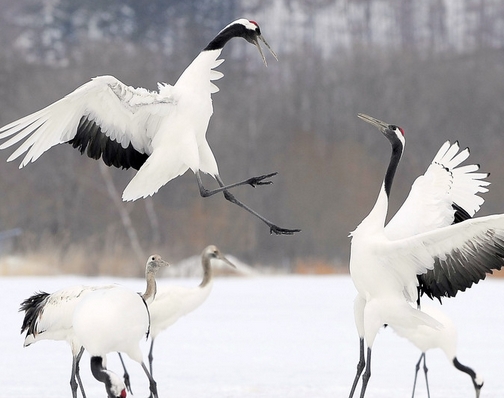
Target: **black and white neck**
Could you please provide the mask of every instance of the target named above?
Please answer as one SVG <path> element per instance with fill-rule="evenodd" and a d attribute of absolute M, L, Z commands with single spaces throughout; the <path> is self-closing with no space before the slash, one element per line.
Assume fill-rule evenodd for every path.
<path fill-rule="evenodd" d="M 261 35 L 259 26 L 256 22 L 250 21 L 246 19 L 238 19 L 228 25 L 218 33 L 216 37 L 205 47 L 203 51 L 209 51 L 222 49 L 229 40 L 236 37 L 242 37 L 254 45 L 256 40 L 257 42 L 257 37 Z"/>
<path fill-rule="evenodd" d="M 471 368 L 460 363 L 456 357 L 454 357 L 453 361 L 453 365 L 459 370 L 467 374 L 471 377 L 476 393 L 476 397 L 478 398 L 480 394 L 481 389 L 483 386 L 484 382 L 482 378 Z"/>
<path fill-rule="evenodd" d="M 368 216 L 363 221 L 360 225 L 365 225 L 369 228 L 374 228 L 383 229 L 387 215 L 389 198 L 394 177 L 403 152 L 405 143 L 404 130 L 398 126 L 385 123 L 368 115 L 358 114 L 358 117 L 378 128 L 389 141 L 392 147 L 392 151 L 390 160 L 382 185 L 378 198 L 373 208 Z"/>
<path fill-rule="evenodd" d="M 395 125 L 389 125 L 387 129 L 383 133 L 389 140 L 392 147 L 392 151 L 391 156 L 387 170 L 385 176 L 383 186 L 388 198 L 389 198 L 394 177 L 399 163 L 401 158 L 404 151 L 404 143 L 405 143 L 403 130 Z"/>
<path fill-rule="evenodd" d="M 99 381 L 105 384 L 106 391 L 109 398 L 126 398 L 127 394 L 126 392 L 126 388 L 122 380 L 114 373 L 110 371 L 103 366 L 103 358 L 99 356 L 92 356 L 91 359 L 91 370 L 94 377 Z"/>

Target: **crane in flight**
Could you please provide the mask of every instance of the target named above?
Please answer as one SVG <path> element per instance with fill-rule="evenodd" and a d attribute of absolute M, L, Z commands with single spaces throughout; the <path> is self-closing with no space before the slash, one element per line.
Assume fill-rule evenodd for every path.
<path fill-rule="evenodd" d="M 300 230 L 279 227 L 237 199 L 229 190 L 240 185 L 260 186 L 273 183 L 268 179 L 278 173 L 262 175 L 226 185 L 220 176 L 216 160 L 205 136 L 213 110 L 211 95 L 219 90 L 213 82 L 224 75 L 214 69 L 224 61 L 218 58 L 227 42 L 234 37 L 241 37 L 257 47 L 266 66 L 266 60 L 259 43 L 263 42 L 276 59 L 275 54 L 263 37 L 257 22 L 239 18 L 221 30 L 200 53 L 185 70 L 174 85 L 158 83 L 158 92 L 128 86 L 112 76 L 98 76 L 49 106 L 0 128 L 0 140 L 7 140 L 0 144 L 1 150 L 22 142 L 7 160 L 12 161 L 24 154 L 20 168 L 36 160 L 45 152 L 57 144 L 68 143 L 91 158 L 102 159 L 106 165 L 126 169 L 132 168 L 138 171 L 123 191 L 122 200 L 131 201 L 153 195 L 165 184 L 191 169 L 195 174 L 201 197 L 208 197 L 222 192 L 227 200 L 241 207 L 268 225 L 270 233 L 291 235 Z M 220 186 L 211 190 L 204 187 L 202 180 L 202 173 L 210 174 Z"/>

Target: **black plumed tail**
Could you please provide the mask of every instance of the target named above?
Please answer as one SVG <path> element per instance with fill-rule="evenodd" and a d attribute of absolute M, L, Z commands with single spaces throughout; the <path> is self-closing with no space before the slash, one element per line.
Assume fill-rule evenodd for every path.
<path fill-rule="evenodd" d="M 22 302 L 19 311 L 24 311 L 25 314 L 21 328 L 21 334 L 25 331 L 27 331 L 27 335 L 31 334 L 36 335 L 36 330 L 37 320 L 43 310 L 46 300 L 50 293 L 43 292 L 41 291 L 36 293 Z"/>

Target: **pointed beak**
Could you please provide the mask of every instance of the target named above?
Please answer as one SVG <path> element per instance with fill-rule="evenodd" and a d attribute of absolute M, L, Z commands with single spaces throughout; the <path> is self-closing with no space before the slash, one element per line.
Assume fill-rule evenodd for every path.
<path fill-rule="evenodd" d="M 367 115 L 360 113 L 359 112 L 358 117 L 361 119 L 371 124 L 376 127 L 383 133 L 385 130 L 389 128 L 389 124 L 383 122 L 377 119 Z"/>
<path fill-rule="evenodd" d="M 265 65 L 267 68 L 267 62 L 262 50 L 258 39 L 260 39 L 268 49 L 277 61 L 278 61 L 277 55 L 275 53 L 271 48 L 262 35 L 258 35 L 257 38 L 254 39 L 253 42 L 258 49 Z"/>
<path fill-rule="evenodd" d="M 218 257 L 219 260 L 221 260 L 233 268 L 235 268 L 236 270 L 236 266 L 228 259 L 223 255 L 221 253 Z"/>

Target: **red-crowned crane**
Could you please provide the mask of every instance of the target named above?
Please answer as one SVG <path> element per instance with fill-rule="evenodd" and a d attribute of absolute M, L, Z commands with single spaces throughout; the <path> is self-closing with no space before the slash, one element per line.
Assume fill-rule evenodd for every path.
<path fill-rule="evenodd" d="M 405 139 L 403 129 L 395 125 L 385 123 L 367 115 L 359 114 L 359 118 L 377 127 L 389 141 L 392 147 L 391 158 L 376 203 L 369 214 L 352 233 L 350 265 L 351 276 L 358 293 L 354 303 L 354 315 L 360 342 L 360 354 L 356 373 L 350 394 L 352 398 L 362 373 L 362 385 L 360 397 L 363 398 L 371 375 L 371 360 L 372 346 L 378 330 L 384 325 L 400 328 L 413 328 L 423 325 L 437 329 L 443 327 L 438 321 L 408 304 L 418 300 L 419 290 L 433 297 L 452 296 L 482 279 L 494 269 L 500 269 L 504 264 L 504 215 L 496 215 L 477 218 L 470 218 L 480 207 L 483 199 L 477 197 L 477 193 L 486 191 L 487 182 L 481 180 L 488 174 L 476 173 L 477 165 L 457 167 L 468 155 L 467 151 L 458 152 L 458 146 L 443 145 L 425 174 L 415 181 L 407 200 L 385 228 L 389 197 L 394 176 L 404 149 Z M 367 359 L 364 354 L 364 339 L 367 345 Z M 418 275 L 426 279 L 419 284 Z M 463 220 L 455 223 L 460 216 Z"/>
<path fill-rule="evenodd" d="M 471 368 L 459 362 L 457 355 L 457 330 L 452 320 L 444 313 L 439 308 L 431 306 L 422 306 L 422 311 L 438 321 L 444 326 L 440 329 L 436 329 L 423 325 L 410 329 L 406 328 L 404 329 L 396 327 L 394 330 L 399 335 L 406 338 L 420 350 L 421 354 L 415 368 L 415 373 L 412 397 L 414 397 L 417 377 L 422 361 L 426 384 L 428 397 L 430 398 L 430 393 L 427 375 L 426 354 L 428 350 L 439 348 L 444 352 L 447 358 L 456 369 L 469 375 L 475 389 L 476 398 L 479 398 L 481 389 L 484 383 L 484 379 Z"/>
<path fill-rule="evenodd" d="M 107 289 L 99 289 L 89 293 L 77 304 L 73 313 L 73 319 L 72 323 L 75 335 L 79 342 L 91 355 L 91 369 L 95 378 L 103 383 L 110 397 L 108 373 L 102 362 L 109 352 L 124 352 L 132 359 L 141 364 L 149 380 L 149 387 L 152 397 L 157 398 L 157 386 L 144 363 L 139 345 L 140 340 L 144 337 L 148 337 L 150 323 L 148 307 L 156 295 L 156 286 L 155 275 L 160 267 L 169 265 L 158 255 L 152 255 L 146 265 L 146 288 L 145 293 L 141 295 L 127 288 L 117 285 Z"/>
<path fill-rule="evenodd" d="M 25 313 L 20 333 L 26 332 L 24 347 L 28 346 L 38 341 L 47 340 L 67 341 L 71 347 L 73 358 L 70 382 L 73 398 L 77 397 L 78 385 L 84 398 L 86 397 L 79 373 L 79 363 L 84 350 L 80 341 L 73 330 L 73 314 L 78 303 L 88 294 L 97 290 L 107 290 L 116 287 L 116 285 L 94 286 L 79 285 L 68 288 L 64 288 L 52 293 L 40 292 L 33 295 L 22 302 L 19 310 Z M 119 393 L 117 397 L 121 396 L 122 390 L 126 388 L 131 391 L 127 374 L 125 372 L 125 384 L 108 370 L 110 380 L 109 391 Z M 146 268 L 150 262 L 157 262 L 164 264 L 158 255 L 151 255 L 147 261 Z"/>
<path fill-rule="evenodd" d="M 25 312 L 21 333 L 26 333 L 24 348 L 38 341 L 47 340 L 67 341 L 71 348 L 73 358 L 70 382 L 73 398 L 77 398 L 77 388 L 79 387 L 84 398 L 86 397 L 79 370 L 79 364 L 84 350 L 74 333 L 72 325 L 73 312 L 78 302 L 88 293 L 97 289 L 106 289 L 113 286 L 87 286 L 80 285 L 62 289 L 52 293 L 40 292 L 33 295 L 22 302 L 19 310 Z M 120 393 L 115 397 L 120 397 L 123 389 L 130 386 L 124 383 L 116 377 L 110 376 L 111 384 L 110 390 Z"/>
<path fill-rule="evenodd" d="M 150 371 L 152 375 L 153 350 L 154 342 L 157 335 L 172 325 L 181 317 L 193 311 L 201 305 L 208 297 L 213 287 L 212 268 L 211 269 L 212 262 L 221 261 L 234 268 L 236 268 L 220 251 L 215 245 L 209 245 L 203 251 L 201 257 L 201 261 L 203 269 L 203 278 L 199 286 L 193 287 L 166 285 L 158 287 L 155 299 L 149 306 L 149 310 L 151 319 L 150 331 L 151 343 L 148 357 L 149 359 Z"/>
<path fill-rule="evenodd" d="M 129 201 L 152 195 L 171 180 L 183 174 L 189 169 L 195 173 L 201 196 L 206 197 L 222 192 L 226 199 L 239 206 L 260 219 L 270 227 L 270 232 L 278 234 L 292 234 L 300 230 L 280 228 L 238 200 L 229 192 L 230 188 L 242 185 L 262 185 L 272 183 L 267 179 L 277 174 L 275 173 L 254 177 L 226 186 L 221 179 L 215 158 L 206 139 L 206 133 L 213 110 L 211 95 L 219 90 L 212 82 L 222 77 L 223 73 L 213 70 L 224 61 L 218 59 L 226 43 L 234 37 L 241 37 L 257 47 L 265 64 L 266 60 L 259 44 L 260 39 L 276 58 L 275 54 L 264 39 L 257 23 L 246 19 L 239 19 L 226 26 L 201 52 L 186 69 L 173 86 L 159 83 L 157 92 L 127 86 L 112 76 L 100 76 L 83 85 L 63 98 L 41 110 L 9 124 L 0 129 L 0 139 L 9 139 L 0 145 L 1 150 L 25 140 L 7 160 L 13 160 L 26 153 L 21 163 L 20 168 L 38 159 L 45 151 L 60 143 L 68 143 L 95 160 L 101 158 L 106 165 L 121 168 L 132 168 L 138 171 L 123 192 L 123 200 Z M 206 173 L 215 178 L 220 187 L 209 191 L 203 186 L 201 173 Z"/>

